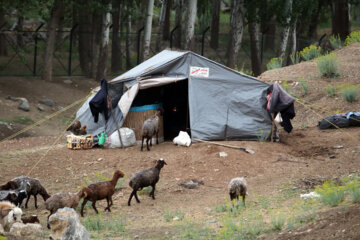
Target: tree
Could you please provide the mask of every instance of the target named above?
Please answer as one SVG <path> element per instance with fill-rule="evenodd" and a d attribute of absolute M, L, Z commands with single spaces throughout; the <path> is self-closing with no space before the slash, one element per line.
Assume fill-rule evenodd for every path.
<path fill-rule="evenodd" d="M 122 18 L 123 7 L 122 0 L 112 0 L 112 7 L 113 11 L 112 16 L 112 21 L 113 25 L 112 30 L 112 40 L 111 67 L 111 71 L 114 73 L 120 71 L 122 68 L 122 58 L 121 41 L 120 37 L 121 31 L 121 24 L 120 22 Z"/>
<path fill-rule="evenodd" d="M 158 52 L 160 51 L 163 37 L 164 31 L 165 18 L 167 7 L 167 2 L 166 0 L 162 0 L 162 4 L 161 11 L 159 19 L 159 24 L 157 36 L 156 45 L 156 52 Z"/>
<path fill-rule="evenodd" d="M 147 14 L 146 16 L 145 29 L 144 33 L 143 50 L 143 58 L 144 60 L 148 59 L 150 52 L 151 35 L 152 25 L 152 18 L 153 14 L 154 0 L 148 0 Z"/>
<path fill-rule="evenodd" d="M 170 22 L 171 10 L 172 0 L 164 0 L 162 1 L 166 1 L 166 7 L 164 23 L 163 32 L 163 40 L 169 40 L 170 32 Z"/>
<path fill-rule="evenodd" d="M 187 0 L 186 22 L 185 35 L 185 44 L 184 49 L 189 50 L 191 50 L 193 47 L 193 40 L 194 36 L 195 22 L 197 10 L 197 0 Z"/>
<path fill-rule="evenodd" d="M 8 52 L 7 51 L 6 36 L 2 33 L 0 33 L 0 56 L 7 56 Z M 3 10 L 1 5 L 0 8 L 0 27 L 4 27 L 6 23 L 4 11 Z M 2 30 L 4 29 L 0 29 L 0 31 Z"/>
<path fill-rule="evenodd" d="M 182 18 L 183 4 L 183 0 L 176 0 L 176 4 L 175 19 L 175 27 L 177 27 L 177 28 L 174 33 L 174 39 L 173 37 L 174 45 L 175 47 L 181 49 L 182 24 Z"/>
<path fill-rule="evenodd" d="M 45 50 L 44 55 L 44 67 L 42 75 L 42 79 L 49 81 L 53 80 L 52 79 L 52 70 L 53 66 L 52 62 L 53 58 L 55 41 L 56 34 L 56 30 L 62 9 L 64 7 L 63 2 L 62 0 L 55 0 L 55 1 L 51 9 L 51 13 L 50 18 L 47 29 L 47 38 Z"/>
<path fill-rule="evenodd" d="M 342 40 L 345 40 L 346 38 L 350 33 L 350 5 L 348 1 L 349 0 L 333 0 L 331 4 L 332 22 L 332 34 L 335 35 L 339 35 Z"/>
<path fill-rule="evenodd" d="M 91 35 L 92 29 L 92 12 L 90 6 L 88 2 L 84 2 L 74 5 L 74 9 L 76 18 L 76 22 L 78 23 L 78 49 L 80 66 L 82 73 L 88 76 L 91 76 L 92 50 L 91 52 L 92 46 L 92 33 Z"/>
<path fill-rule="evenodd" d="M 126 69 L 131 69 L 132 66 L 131 61 L 130 46 L 131 38 L 130 40 L 131 26 L 131 13 L 129 9 L 129 6 L 125 6 L 126 18 L 127 22 L 126 23 Z"/>
<path fill-rule="evenodd" d="M 228 57 L 227 66 L 231 68 L 234 68 L 237 64 L 238 57 L 241 45 L 243 32 L 244 28 L 244 21 L 245 13 L 244 0 L 233 0 L 231 5 L 230 28 L 229 38 L 230 37 L 228 44 L 228 49 L 227 53 Z"/>
<path fill-rule="evenodd" d="M 219 0 L 213 0 L 212 3 L 212 13 L 211 32 L 211 38 L 210 45 L 213 49 L 217 49 L 218 48 L 219 40 L 219 29 L 220 11 L 220 5 L 221 1 Z"/>
<path fill-rule="evenodd" d="M 106 13 L 103 13 L 102 20 L 101 40 L 101 44 L 99 58 L 97 69 L 96 78 L 95 80 L 99 80 L 100 81 L 101 79 L 106 77 L 107 71 L 107 64 L 108 50 L 109 40 L 110 20 L 110 12 L 111 6 L 112 5 L 108 4 L 108 9 Z"/>
<path fill-rule="evenodd" d="M 278 51 L 278 54 L 277 54 L 279 58 L 284 59 L 286 52 L 290 30 L 290 23 L 291 19 L 292 9 L 293 0 L 286 0 L 285 4 L 284 5 L 284 9 L 283 9 L 285 21 L 282 34 L 280 43 Z"/>

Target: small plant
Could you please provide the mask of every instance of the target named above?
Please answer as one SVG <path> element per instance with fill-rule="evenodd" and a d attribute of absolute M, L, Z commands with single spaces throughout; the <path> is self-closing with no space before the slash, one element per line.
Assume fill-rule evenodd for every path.
<path fill-rule="evenodd" d="M 282 86 L 284 90 L 288 93 L 289 93 L 289 85 L 287 81 L 287 80 L 284 79 Z"/>
<path fill-rule="evenodd" d="M 259 196 L 258 199 L 261 204 L 262 208 L 266 210 L 270 207 L 270 205 L 271 201 L 267 198 L 263 196 Z"/>
<path fill-rule="evenodd" d="M 353 102 L 355 101 L 359 92 L 359 88 L 357 86 L 349 85 L 347 86 L 345 86 L 341 89 L 343 98 L 348 102 L 352 103 Z"/>
<path fill-rule="evenodd" d="M 299 81 L 299 84 L 302 90 L 302 96 L 305 96 L 307 94 L 308 90 L 308 82 L 306 81 L 301 80 L 303 81 Z"/>
<path fill-rule="evenodd" d="M 254 76 L 254 73 L 250 70 L 248 70 L 244 68 L 244 63 L 241 68 L 242 69 L 238 69 L 237 65 L 236 67 L 235 65 L 235 70 L 247 75 L 252 76 Z"/>
<path fill-rule="evenodd" d="M 335 97 L 336 95 L 336 87 L 330 84 L 328 85 L 327 85 L 325 89 L 326 93 L 329 97 Z"/>
<path fill-rule="evenodd" d="M 271 215 L 271 219 L 272 229 L 276 231 L 279 231 L 283 229 L 285 224 L 285 219 L 286 219 L 284 215 L 285 214 L 279 213 L 277 214 L 276 214 L 272 216 Z"/>
<path fill-rule="evenodd" d="M 163 211 L 163 215 L 166 222 L 171 222 L 169 221 L 173 220 L 176 216 L 177 220 L 183 220 L 185 215 L 185 213 L 180 210 L 172 211 L 170 209 L 166 209 L 168 210 Z"/>
<path fill-rule="evenodd" d="M 240 213 L 244 208 L 245 207 L 242 201 L 233 200 L 230 206 L 227 211 L 227 212 L 229 216 L 236 216 L 240 214 Z"/>
<path fill-rule="evenodd" d="M 355 180 L 348 182 L 345 187 L 349 194 L 350 194 L 351 200 L 354 203 L 360 203 L 360 183 L 359 181 L 355 179 Z"/>
<path fill-rule="evenodd" d="M 138 192 L 141 196 L 142 195 L 150 194 L 151 190 L 152 192 L 152 187 L 150 186 L 148 186 L 142 189 L 142 190 Z"/>
<path fill-rule="evenodd" d="M 317 66 L 322 76 L 329 78 L 334 78 L 339 76 L 339 65 L 338 60 L 335 54 L 331 53 L 329 54 L 328 54 L 318 58 L 317 61 Z"/>
<path fill-rule="evenodd" d="M 95 215 L 97 216 L 93 217 L 88 216 L 85 220 L 84 224 L 85 228 L 89 231 L 100 231 L 104 229 L 105 227 L 105 226 L 102 221 L 101 216 L 102 215 Z"/>
<path fill-rule="evenodd" d="M 272 58 L 267 65 L 267 70 L 275 69 L 283 67 L 282 66 L 282 62 L 283 62 L 282 58 Z"/>
<path fill-rule="evenodd" d="M 335 184 L 334 183 L 330 181 L 326 181 L 325 183 L 320 186 L 316 187 L 316 191 L 320 194 L 320 199 L 323 204 L 329 205 L 333 207 L 344 201 L 345 195 L 345 190 L 343 186 L 335 186 Z"/>
<path fill-rule="evenodd" d="M 333 49 L 338 49 L 342 47 L 342 43 L 340 38 L 339 35 L 332 35 L 329 40 L 330 41 L 330 45 L 331 45 Z"/>
<path fill-rule="evenodd" d="M 300 61 L 300 54 L 301 53 L 297 52 L 294 54 L 290 54 L 290 57 L 292 64 L 298 64 Z"/>
<path fill-rule="evenodd" d="M 260 142 L 266 142 L 268 140 L 271 133 L 271 131 L 269 130 L 266 131 L 262 129 L 259 129 L 259 133 L 257 130 L 256 132 L 257 136 L 257 140 Z"/>
<path fill-rule="evenodd" d="M 356 42 L 360 42 L 360 30 L 356 31 L 355 31 L 351 33 L 350 33 L 349 37 L 348 35 L 345 41 L 345 46 L 347 46 L 351 43 Z"/>
<path fill-rule="evenodd" d="M 301 51 L 300 52 L 301 57 L 306 61 L 311 60 L 315 58 L 320 56 L 322 50 L 320 46 L 311 45 L 308 47 L 306 47 Z"/>

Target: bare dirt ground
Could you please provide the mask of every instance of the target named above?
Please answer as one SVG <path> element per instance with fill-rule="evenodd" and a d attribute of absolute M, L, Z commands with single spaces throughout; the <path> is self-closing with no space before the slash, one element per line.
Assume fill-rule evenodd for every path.
<path fill-rule="evenodd" d="M 177 239 L 171 223 L 165 221 L 163 215 L 165 209 L 180 209 L 187 217 L 204 224 L 215 217 L 211 214 L 216 205 L 228 200 L 227 185 L 230 179 L 236 176 L 247 176 L 249 191 L 248 201 L 253 201 L 256 195 L 271 196 L 277 194 L 281 185 L 306 177 L 322 177 L 329 178 L 340 177 L 359 172 L 360 168 L 359 156 L 360 152 L 360 128 L 349 128 L 337 130 L 318 130 L 316 126 L 320 118 L 336 112 L 359 111 L 360 101 L 349 104 L 339 96 L 335 99 L 326 96 L 325 87 L 330 81 L 319 77 L 314 62 L 307 62 L 281 69 L 265 72 L 259 79 L 268 82 L 286 79 L 290 84 L 302 77 L 309 81 L 309 93 L 303 97 L 298 97 L 310 104 L 306 106 L 296 103 L 295 107 L 297 115 L 294 120 L 294 129 L 289 135 L 280 129 L 281 143 L 237 141 L 221 142 L 227 144 L 249 148 L 256 154 L 249 154 L 239 150 L 203 143 L 195 143 L 188 148 L 174 146 L 170 141 L 153 146 L 150 152 L 145 151 L 141 152 L 139 146 L 122 149 L 109 149 L 95 148 L 87 150 L 67 150 L 64 130 L 76 109 L 74 108 L 35 128 L 15 139 L 0 142 L 0 184 L 4 183 L 14 177 L 24 175 L 39 178 L 50 194 L 65 191 L 75 192 L 84 184 L 86 177 L 93 179 L 96 174 L 110 178 L 116 169 L 122 170 L 126 175 L 123 180 L 122 189 L 114 194 L 114 205 L 111 213 L 104 212 L 106 201 L 98 201 L 97 205 L 105 220 L 121 215 L 126 216 L 128 237 L 134 239 L 162 238 L 172 236 Z M 35 122 L 57 111 L 58 106 L 64 107 L 85 96 L 98 84 L 91 80 L 73 78 L 71 84 L 64 83 L 65 78 L 60 78 L 48 83 L 38 79 L 14 78 L 1 77 L 0 82 L 0 120 L 18 117 L 28 117 Z M 345 209 L 333 209 L 322 213 L 319 220 L 299 229 L 262 236 L 267 239 L 360 239 L 359 205 L 354 205 Z M 137 204 L 133 198 L 131 207 L 127 206 L 127 201 L 131 191 L 128 182 L 131 175 L 140 169 L 151 167 L 160 156 L 168 163 L 161 172 L 154 201 L 146 195 L 139 195 L 141 203 Z M 341 60 L 342 77 L 332 80 L 334 84 L 352 83 L 358 84 L 360 72 L 356 67 L 360 65 L 360 44 L 356 44 L 336 52 Z M 24 209 L 25 215 L 38 214 L 45 229 L 47 213 L 42 200 L 38 198 L 40 208 L 36 210 L 31 199 L 28 209 Z M 6 99 L 8 95 L 16 97 L 25 97 L 30 101 L 31 110 L 27 113 L 16 108 L 19 103 Z M 14 122 L 11 129 L 4 125 L 0 125 L 1 139 L 28 125 Z M 53 108 L 47 107 L 43 113 L 36 109 L 37 101 L 48 98 L 56 102 Z M 186 189 L 178 185 L 191 179 L 202 180 L 204 184 L 195 189 Z M 218 230 L 222 227 L 220 221 L 213 223 L 213 229 Z M 91 208 L 87 208 L 86 216 L 95 215 Z M 296 94 L 300 91 L 298 86 L 289 88 Z M 229 155 L 225 158 L 218 157 L 222 150 Z M 113 240 L 121 237 L 111 236 Z M 60 141 L 56 141 L 60 135 Z"/>

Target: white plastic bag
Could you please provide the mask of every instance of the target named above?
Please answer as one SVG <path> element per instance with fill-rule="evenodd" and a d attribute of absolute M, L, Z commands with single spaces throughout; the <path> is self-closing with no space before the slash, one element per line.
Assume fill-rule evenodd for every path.
<path fill-rule="evenodd" d="M 132 129 L 128 128 L 120 128 L 120 133 L 122 142 L 125 148 L 126 147 L 127 147 L 135 145 L 136 142 L 135 133 Z M 117 148 L 121 147 L 121 143 L 119 137 L 118 131 L 117 130 L 109 136 L 106 140 L 105 145 L 105 147 L 110 148 Z"/>
<path fill-rule="evenodd" d="M 191 139 L 187 132 L 181 131 L 180 131 L 178 136 L 173 139 L 173 143 L 176 145 L 187 146 L 188 148 L 191 144 Z"/>

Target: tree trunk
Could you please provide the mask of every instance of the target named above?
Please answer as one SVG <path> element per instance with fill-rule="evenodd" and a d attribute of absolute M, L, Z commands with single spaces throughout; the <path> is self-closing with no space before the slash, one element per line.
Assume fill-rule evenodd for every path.
<path fill-rule="evenodd" d="M 112 45 L 111 66 L 111 70 L 114 74 L 115 73 L 119 72 L 122 68 L 122 59 L 121 44 L 120 33 L 121 35 L 120 19 L 122 19 L 121 15 L 122 9 L 122 5 L 121 0 L 113 0 L 112 3 L 113 12 L 112 17 L 113 26 L 112 29 Z"/>
<path fill-rule="evenodd" d="M 334 0 L 332 4 L 332 34 L 335 35 L 339 35 L 342 40 L 345 40 L 346 38 L 350 33 L 350 8 L 348 0 Z"/>
<path fill-rule="evenodd" d="M 173 34 L 173 39 L 174 47 L 180 49 L 181 49 L 181 45 L 182 27 L 182 18 L 183 4 L 183 0 L 176 0 L 176 4 L 175 21 L 175 27 L 178 27 Z"/>
<path fill-rule="evenodd" d="M 164 30 L 165 17 L 166 13 L 167 5 L 167 1 L 165 0 L 163 0 L 162 3 L 161 13 L 159 19 L 159 24 L 157 36 L 156 45 L 156 52 L 159 52 L 161 49 L 163 36 Z"/>
<path fill-rule="evenodd" d="M 219 0 L 213 0 L 212 16 L 211 29 L 211 38 L 210 45 L 213 49 L 217 49 L 218 48 L 219 36 L 219 29 L 220 11 L 220 5 L 221 1 Z"/>
<path fill-rule="evenodd" d="M 110 17 L 110 12 L 105 12 L 102 17 L 101 44 L 99 58 L 97 69 L 96 80 L 101 80 L 102 78 L 106 78 L 107 70 L 107 63 L 109 39 L 110 21 L 111 15 Z M 110 10 L 110 6 L 108 6 L 109 8 Z"/>
<path fill-rule="evenodd" d="M 166 1 L 166 7 L 164 23 L 163 32 L 163 40 L 169 40 L 170 32 L 170 20 L 171 10 L 171 6 L 172 0 L 164 0 L 162 1 Z"/>
<path fill-rule="evenodd" d="M 17 34 L 16 36 L 17 40 L 17 45 L 19 48 L 23 48 L 25 44 L 23 37 L 23 28 L 24 18 L 22 14 L 20 13 L 18 14 L 22 15 L 18 17 L 18 20 L 16 28 Z"/>
<path fill-rule="evenodd" d="M 92 26 L 91 45 L 90 51 L 91 61 L 91 65 L 90 78 L 96 79 L 97 68 L 98 62 L 98 51 L 100 38 L 99 38 L 101 27 L 102 24 L 99 24 L 101 17 L 102 16 L 97 13 L 93 13 L 92 22 Z"/>
<path fill-rule="evenodd" d="M 250 37 L 251 57 L 251 61 L 252 71 L 254 74 L 254 76 L 259 76 L 261 73 L 262 72 L 261 67 L 260 55 L 259 42 L 259 27 L 257 23 L 256 22 L 252 22 L 248 24 L 248 29 Z"/>
<path fill-rule="evenodd" d="M 127 18 L 126 29 L 126 68 L 127 70 L 132 68 L 131 59 L 130 47 L 131 43 L 131 15 L 129 11 L 128 12 L 128 7 L 126 7 Z"/>
<path fill-rule="evenodd" d="M 290 29 L 290 24 L 292 9 L 292 0 L 287 0 L 286 3 L 285 7 L 285 11 L 287 11 L 287 16 L 285 26 L 283 30 L 281 41 L 279 47 L 278 53 L 278 57 L 284 60 L 285 55 L 287 46 L 288 45 L 288 41 Z M 285 62 L 287 61 L 282 61 Z"/>
<path fill-rule="evenodd" d="M 47 31 L 47 38 L 45 50 L 44 55 L 42 79 L 43 79 L 47 81 L 51 81 L 52 79 L 53 57 L 55 41 L 56 33 L 56 29 L 63 6 L 63 1 L 61 0 L 55 0 L 55 1 L 51 10 L 50 20 L 49 21 Z"/>
<path fill-rule="evenodd" d="M 58 30 L 56 34 L 55 49 L 55 50 L 60 47 L 58 46 L 62 44 L 63 31 L 64 19 L 64 8 L 62 8 L 59 19 L 58 24 Z"/>
<path fill-rule="evenodd" d="M 230 31 L 229 35 L 230 37 L 228 45 L 228 57 L 227 66 L 231 68 L 233 68 L 237 65 L 238 57 L 241 45 L 242 38 L 244 26 L 244 19 L 245 13 L 244 0 L 233 0 L 232 3 L 231 9 L 230 24 Z"/>
<path fill-rule="evenodd" d="M 78 27 L 78 31 L 76 31 L 78 34 L 78 49 L 80 65 L 83 74 L 87 76 L 91 76 L 91 61 L 92 63 L 91 48 L 92 45 L 91 40 L 91 30 L 92 32 L 91 24 L 92 20 L 91 15 L 89 10 L 86 6 L 85 8 L 77 9 L 76 8 L 77 16 L 77 21 L 79 25 Z"/>
<path fill-rule="evenodd" d="M 143 44 L 143 60 L 145 60 L 149 58 L 150 52 L 151 34 L 152 26 L 152 18 L 153 14 L 154 0 L 148 0 L 148 4 L 147 11 L 145 26 Z"/>
<path fill-rule="evenodd" d="M 310 22 L 307 36 L 309 37 L 307 38 L 317 39 L 317 27 L 319 22 L 319 18 L 323 3 L 323 1 L 322 0 L 318 0 L 317 9 L 312 13 Z"/>
<path fill-rule="evenodd" d="M 193 49 L 194 41 L 194 34 L 195 24 L 197 9 L 197 0 L 187 0 L 187 7 L 186 16 L 187 22 L 186 20 L 185 39 L 185 44 L 184 49 L 188 50 L 192 50 Z"/>
<path fill-rule="evenodd" d="M 8 52 L 7 51 L 7 46 L 5 37 L 7 37 L 2 33 L 0 33 L 0 56 L 7 56 Z M 0 27 L 2 27 L 5 23 L 6 22 L 5 19 L 4 13 L 0 7 Z M 0 29 L 0 31 L 2 30 L 4 29 Z"/>
<path fill-rule="evenodd" d="M 297 49 L 297 25 L 296 27 L 297 21 L 295 21 L 292 28 L 291 37 L 291 44 L 292 42 L 291 49 L 291 53 L 294 57 L 295 56 Z"/>

